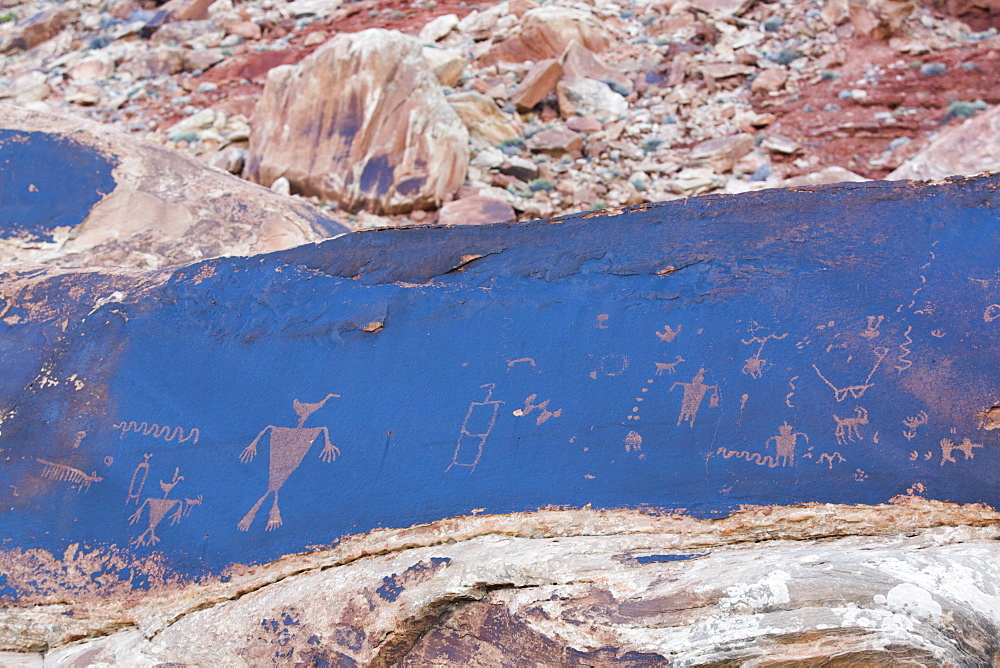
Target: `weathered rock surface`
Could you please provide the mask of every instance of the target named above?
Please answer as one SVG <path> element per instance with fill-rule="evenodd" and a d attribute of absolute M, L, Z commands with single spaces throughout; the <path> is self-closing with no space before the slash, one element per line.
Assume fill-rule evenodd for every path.
<path fill-rule="evenodd" d="M 749 8 L 754 0 L 694 0 L 690 3 L 692 7 L 715 18 L 725 18 L 742 14 Z"/>
<path fill-rule="evenodd" d="M 442 86 L 451 87 L 457 84 L 462 75 L 465 65 L 465 60 L 460 53 L 451 50 L 428 47 L 423 47 L 422 54 Z"/>
<path fill-rule="evenodd" d="M 754 145 L 754 139 L 751 134 L 742 134 L 708 140 L 693 147 L 689 157 L 690 162 L 695 165 L 709 165 L 717 172 L 724 172 L 732 170 L 737 161 L 751 151 Z"/>
<path fill-rule="evenodd" d="M 162 19 L 158 19 L 166 22 L 183 21 L 202 20 L 208 18 L 209 14 L 209 9 L 215 0 L 169 0 L 160 9 Z"/>
<path fill-rule="evenodd" d="M 244 176 L 267 186 L 280 176 L 288 179 L 294 191 L 333 200 L 352 212 L 364 209 L 377 213 L 404 213 L 415 209 L 436 208 L 449 199 L 463 181 L 469 159 L 468 130 L 442 94 L 438 81 L 423 57 L 418 42 L 397 32 L 373 29 L 358 33 L 337 35 L 296 66 L 278 66 L 269 72 L 250 138 L 249 160 Z"/>
<path fill-rule="evenodd" d="M 734 0 L 625 4 L 555 0 L 542 8 L 531 0 L 508 0 L 471 6 L 455 0 L 414 3 L 388 0 L 366 10 L 341 0 L 241 1 L 219 0 L 198 10 L 199 0 L 169 3 L 170 9 L 186 4 L 192 12 L 169 17 L 121 0 L 105 8 L 80 0 L 51 4 L 51 0 L 7 1 L 0 17 L 0 42 L 14 38 L 34 15 L 57 8 L 75 12 L 71 21 L 48 23 L 49 38 L 26 51 L 14 49 L 0 68 L 0 96 L 39 110 L 59 110 L 111 124 L 208 162 L 229 162 L 217 152 L 246 147 L 254 110 L 270 68 L 299 62 L 332 36 L 373 26 L 394 28 L 420 37 L 446 95 L 480 92 L 498 103 L 521 135 L 501 138 L 505 152 L 529 157 L 521 142 L 558 119 L 578 119 L 570 129 L 587 134 L 583 162 L 551 160 L 541 176 L 559 188 L 531 190 L 489 166 L 468 169 L 456 195 L 503 187 L 520 219 L 670 199 L 715 190 L 732 193 L 775 187 L 833 165 L 871 179 L 884 178 L 941 133 L 1000 100 L 1000 89 L 995 84 L 1000 22 L 997 0 L 927 0 L 914 12 L 911 1 L 829 0 L 775 5 Z M 622 119 L 594 129 L 595 118 L 571 116 L 551 97 L 519 111 L 510 95 L 538 58 L 560 59 L 567 78 L 600 81 L 627 98 Z M 797 145 L 793 153 L 760 146 L 726 172 L 689 160 L 692 147 L 710 139 L 764 129 Z M 170 130 L 177 121 L 207 110 L 239 121 L 177 134 Z M 406 214 L 365 215 L 364 220 L 403 225 L 432 219 L 435 213 Z M 675 178 L 657 178 L 663 163 L 690 168 Z M 474 140 L 472 154 L 501 144 Z M 354 226 L 360 219 L 342 210 L 334 214 Z M 313 194 L 313 203 L 335 209 L 336 203 Z M 588 46 L 578 40 L 584 32 L 598 40 Z M 534 21 L 540 8 L 551 25 Z"/>
<path fill-rule="evenodd" d="M 939 179 L 958 174 L 978 174 L 993 171 L 1000 171 L 1000 106 L 996 106 L 968 120 L 959 126 L 946 129 L 924 149 L 915 155 L 888 176 L 888 180 L 917 179 Z"/>
<path fill-rule="evenodd" d="M 914 10 L 914 3 L 903 0 L 848 0 L 848 11 L 850 19 L 856 30 L 865 35 L 878 39 L 887 40 L 898 33 L 903 22 Z"/>
<path fill-rule="evenodd" d="M 834 166 L 825 168 L 819 171 L 806 175 L 785 180 L 784 185 L 789 187 L 811 186 L 851 182 L 863 182 L 867 180 L 857 174 L 845 169 Z"/>
<path fill-rule="evenodd" d="M 632 81 L 620 70 L 608 65 L 589 49 L 583 46 L 574 40 L 570 42 L 562 56 L 561 60 L 564 72 L 567 77 L 596 79 L 608 85 L 617 93 L 624 96 L 630 94 L 633 89 Z"/>
<path fill-rule="evenodd" d="M 529 111 L 544 98 L 555 90 L 555 86 L 563 76 L 563 68 L 557 59 L 549 58 L 538 62 L 530 68 L 520 83 L 511 93 L 510 100 L 518 111 Z"/>
<path fill-rule="evenodd" d="M 459 21 L 458 17 L 454 14 L 449 14 L 438 17 L 427 23 L 421 30 L 418 37 L 425 42 L 435 42 L 441 40 L 446 36 L 458 25 Z"/>
<path fill-rule="evenodd" d="M 12 34 L 0 42 L 0 54 L 10 54 L 30 49 L 52 38 L 58 34 L 71 22 L 77 17 L 78 13 L 75 9 L 67 7 L 60 7 L 40 12 L 18 24 Z"/>
<path fill-rule="evenodd" d="M 371 231 L 250 258 L 220 258 L 154 272 L 14 267 L 0 279 L 0 449 L 0 505 L 5 541 L 0 548 L 0 650 L 47 652 L 47 660 L 146 665 L 169 662 L 256 665 L 271 661 L 466 664 L 474 653 L 489 663 L 516 654 L 541 662 L 740 662 L 848 657 L 859 662 L 988 665 L 998 653 L 998 515 L 983 505 L 1000 503 L 1000 384 L 992 370 L 1000 308 L 996 283 L 998 176 L 930 185 L 872 183 L 706 198 L 535 223 Z"/>
<path fill-rule="evenodd" d="M 91 122 L 0 105 L 0 178 L 0 263 L 27 262 L 71 266 L 113 266 L 152 269 L 226 255 L 245 255 L 283 249 L 347 232 L 345 227 L 302 202 L 276 196 L 269 191 L 207 167 L 169 149 L 123 135 Z"/>
<path fill-rule="evenodd" d="M 561 126 L 553 126 L 533 134 L 527 141 L 526 145 L 532 151 L 538 153 L 545 153 L 558 156 L 564 154 L 579 151 L 583 145 L 583 139 L 579 134 Z"/>
<path fill-rule="evenodd" d="M 446 99 L 451 105 L 467 128 L 473 143 L 482 148 L 499 146 L 505 141 L 519 139 L 522 132 L 522 125 L 516 116 L 504 113 L 490 98 L 475 92 L 453 94 Z"/>
<path fill-rule="evenodd" d="M 588 78 L 565 78 L 558 82 L 557 91 L 560 113 L 563 118 L 578 116 L 592 117 L 602 121 L 616 120 L 627 112 L 628 104 L 625 98 L 611 89 L 609 85 L 601 81 Z"/>
<path fill-rule="evenodd" d="M 519 32 L 494 46 L 482 59 L 483 63 L 539 61 L 552 58 L 559 58 L 573 40 L 595 53 L 600 53 L 611 47 L 613 40 L 609 32 L 592 13 L 580 9 L 555 6 L 548 6 L 528 10 L 522 18 Z"/>
<path fill-rule="evenodd" d="M 751 83 L 751 90 L 756 93 L 770 93 L 779 91 L 785 84 L 788 78 L 787 72 L 780 68 L 771 68 L 762 71 Z"/>
<path fill-rule="evenodd" d="M 514 221 L 516 217 L 515 211 L 508 203 L 493 198 L 476 195 L 464 198 L 447 203 L 439 210 L 438 225 L 472 225 Z"/>
<path fill-rule="evenodd" d="M 1000 650 L 996 640 L 1000 625 L 1000 556 L 996 513 L 915 503 L 901 507 L 856 508 L 829 506 L 743 512 L 716 522 L 589 511 L 570 511 L 443 522 L 403 532 L 381 531 L 332 550 L 287 559 L 252 573 L 139 599 L 129 612 L 98 609 L 118 623 L 138 622 L 134 628 L 107 628 L 105 636 L 48 651 L 44 659 L 60 665 L 81 661 L 140 666 L 177 662 L 192 665 L 258 665 L 265 662 L 383 665 L 684 665 L 778 661 L 814 664 L 835 660 L 871 664 L 987 665 Z M 33 612 L 37 621 L 84 629 L 98 621 L 59 620 L 58 606 L 42 606 Z"/>

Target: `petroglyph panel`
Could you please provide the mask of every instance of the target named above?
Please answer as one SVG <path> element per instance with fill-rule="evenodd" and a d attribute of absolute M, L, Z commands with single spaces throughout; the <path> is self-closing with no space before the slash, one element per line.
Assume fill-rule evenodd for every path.
<path fill-rule="evenodd" d="M 0 345 L 0 504 L 6 551 L 41 550 L 58 563 L 71 545 L 85 545 L 102 565 L 86 575 L 142 588 L 155 581 L 194 579 L 332 544 L 342 536 L 472 514 L 500 514 L 548 507 L 649 508 L 715 518 L 742 506 L 820 502 L 875 504 L 909 493 L 946 501 L 1000 504 L 1000 377 L 995 370 L 1000 343 L 992 281 L 1000 251 L 1000 178 L 931 186 L 870 184 L 696 199 L 626 211 L 610 221 L 594 216 L 520 225 L 380 230 L 253 258 L 221 258 L 160 274 L 12 274 L 0 279 L 4 334 Z M 40 584 L 8 579 L 0 598 L 25 604 L 73 585 L 69 576 L 53 575 Z M 479 260 L 452 271 L 469 254 Z"/>

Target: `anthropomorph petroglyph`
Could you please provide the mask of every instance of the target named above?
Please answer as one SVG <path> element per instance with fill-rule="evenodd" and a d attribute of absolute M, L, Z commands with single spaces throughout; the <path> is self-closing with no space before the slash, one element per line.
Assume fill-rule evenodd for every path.
<path fill-rule="evenodd" d="M 985 447 L 981 444 L 973 443 L 968 437 L 964 437 L 959 445 L 955 445 L 949 438 L 941 439 L 940 444 L 942 453 L 941 466 L 948 462 L 957 463 L 957 461 L 952 455 L 953 450 L 960 450 L 964 455 L 966 460 L 974 458 L 974 448 L 980 448 Z"/>
<path fill-rule="evenodd" d="M 663 342 L 672 342 L 681 331 L 682 325 L 678 325 L 675 329 L 670 327 L 669 325 L 665 325 L 662 332 L 659 331 L 655 332 L 656 336 Z"/>
<path fill-rule="evenodd" d="M 182 517 L 188 516 L 194 506 L 201 505 L 204 496 L 200 495 L 194 499 L 172 499 L 168 498 L 173 489 L 185 478 L 179 474 L 179 468 L 175 468 L 172 480 L 168 483 L 161 480 L 159 484 L 163 494 L 162 498 L 147 498 L 129 518 L 129 524 L 135 524 L 140 521 L 144 509 L 148 508 L 148 527 L 131 543 L 138 546 L 153 545 L 161 541 L 154 531 L 172 509 L 171 525 L 178 523 Z"/>
<path fill-rule="evenodd" d="M 256 457 L 259 440 L 270 430 L 270 450 L 268 486 L 266 492 L 251 508 L 237 526 L 240 531 L 248 531 L 257 512 L 268 496 L 273 494 L 273 502 L 265 529 L 269 531 L 280 527 L 282 523 L 278 502 L 279 498 L 279 491 L 292 473 L 296 470 L 315 441 L 323 433 L 325 445 L 319 456 L 321 460 L 328 463 L 333 461 L 341 452 L 330 442 L 328 427 L 304 427 L 305 421 L 331 398 L 341 396 L 329 393 L 322 401 L 314 403 L 303 403 L 293 398 L 293 408 L 299 418 L 297 425 L 291 428 L 268 425 L 257 436 L 240 454 L 240 461 L 247 464 Z"/>
<path fill-rule="evenodd" d="M 785 422 L 778 427 L 779 434 L 771 437 L 765 442 L 765 448 L 770 447 L 771 441 L 774 441 L 776 450 L 776 461 L 780 462 L 781 466 L 794 466 L 794 453 L 798 437 L 803 437 L 808 444 L 809 438 L 805 433 L 799 432 L 794 432 L 794 427 Z"/>
<path fill-rule="evenodd" d="M 700 368 L 690 383 L 675 382 L 671 388 L 670 393 L 678 386 L 683 386 L 682 406 L 677 423 L 678 427 L 684 420 L 688 420 L 689 426 L 693 427 L 702 402 L 708 390 L 713 390 L 709 406 L 718 407 L 718 385 L 704 385 L 704 381 L 706 369 Z"/>
<path fill-rule="evenodd" d="M 642 449 L 642 444 L 643 440 L 641 435 L 635 431 L 629 431 L 624 440 L 625 448 L 626 452 L 639 451 Z"/>
<path fill-rule="evenodd" d="M 859 406 L 855 408 L 855 417 L 842 418 L 834 414 L 833 417 L 837 425 L 835 433 L 838 444 L 845 444 L 849 441 L 863 440 L 859 430 L 860 425 L 867 425 L 869 422 L 869 415 L 865 408 Z"/>
<path fill-rule="evenodd" d="M 761 357 L 765 345 L 768 340 L 781 340 L 788 336 L 787 331 L 785 334 L 779 335 L 772 333 L 765 336 L 760 336 L 761 327 L 755 322 L 751 322 L 748 328 L 748 332 L 752 335 L 750 339 L 740 339 L 744 345 L 759 344 L 757 349 L 751 357 L 745 360 L 745 365 L 742 370 L 743 373 L 749 375 L 754 379 L 758 379 L 762 377 L 767 361 Z"/>
<path fill-rule="evenodd" d="M 446 469 L 447 473 L 453 466 L 461 466 L 469 468 L 473 473 L 483 453 L 483 448 L 496 422 L 500 405 L 505 402 L 492 399 L 492 392 L 495 388 L 495 383 L 488 383 L 479 387 L 487 389 L 487 396 L 480 402 L 471 402 L 462 424 L 452 461 Z"/>
<path fill-rule="evenodd" d="M 868 389 L 874 386 L 871 380 L 880 365 L 888 353 L 889 349 L 882 347 L 877 347 L 872 350 L 877 358 L 871 370 L 862 384 L 854 385 L 843 387 L 838 387 L 831 382 L 819 369 L 815 364 L 812 365 L 818 376 L 833 390 L 836 401 L 840 402 L 845 400 L 849 394 L 856 399 L 862 397 Z"/>
<path fill-rule="evenodd" d="M 533 394 L 525 399 L 525 405 L 523 409 L 517 409 L 513 411 L 513 416 L 522 417 L 531 414 L 535 409 L 539 409 L 540 412 L 536 419 L 536 425 L 540 425 L 549 419 L 555 417 L 559 417 L 562 412 L 562 408 L 552 412 L 546 409 L 551 400 L 548 399 L 543 402 L 536 404 L 533 403 L 537 397 L 537 394 Z"/>
<path fill-rule="evenodd" d="M 89 492 L 91 483 L 103 481 L 103 477 L 97 476 L 96 471 L 89 475 L 79 469 L 64 464 L 51 462 L 41 459 L 35 459 L 43 465 L 42 477 L 52 480 L 68 482 L 75 484 L 77 492 Z"/>

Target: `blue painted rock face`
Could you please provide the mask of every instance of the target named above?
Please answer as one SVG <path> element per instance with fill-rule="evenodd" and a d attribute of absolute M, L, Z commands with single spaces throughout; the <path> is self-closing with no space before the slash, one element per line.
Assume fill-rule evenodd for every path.
<path fill-rule="evenodd" d="M 101 154 L 66 137 L 40 132 L 22 131 L 0 128 L 0 190 L 3 194 L 3 205 L 0 209 L 0 239 L 18 238 L 31 242 L 54 242 L 53 233 L 61 228 L 68 231 L 84 221 L 95 204 L 116 187 L 112 172 L 117 163 L 113 158 Z"/>
<path fill-rule="evenodd" d="M 8 277 L 4 286 L 0 442 L 5 563 L 16 564 L 24 550 L 44 550 L 52 561 L 10 569 L 0 597 L 28 599 L 67 587 L 146 586 L 226 572 L 236 564 L 263 563 L 377 527 L 403 527 L 444 517 L 562 507 L 643 507 L 717 517 L 743 504 L 789 504 L 807 501 L 872 504 L 910 493 L 947 501 L 997 503 L 1000 381 L 994 372 L 1000 323 L 998 177 L 932 186 L 875 184 L 694 199 L 619 213 L 513 226 L 400 229 L 357 234 L 264 256 L 213 260 L 148 278 L 102 273 Z M 97 556 L 88 582 L 61 576 L 59 557 L 71 548 Z"/>
<path fill-rule="evenodd" d="M 282 196 L 213 169 L 170 150 L 80 119 L 33 112 L 5 104 L 0 115 L 0 264 L 37 263 L 65 266 L 111 266 L 147 269 L 176 266 L 223 255 L 246 255 L 283 249 L 346 232 L 347 228 L 303 201 Z"/>

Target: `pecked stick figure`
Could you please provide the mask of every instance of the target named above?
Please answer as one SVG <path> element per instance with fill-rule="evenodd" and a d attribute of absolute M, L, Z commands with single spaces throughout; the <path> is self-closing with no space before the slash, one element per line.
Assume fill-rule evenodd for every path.
<path fill-rule="evenodd" d="M 257 453 L 257 445 L 261 438 L 270 430 L 270 449 L 268 486 L 266 492 L 252 507 L 237 526 L 240 531 L 248 531 L 259 509 L 269 494 L 274 496 L 265 530 L 269 531 L 280 527 L 282 523 L 278 503 L 278 492 L 287 479 L 298 467 L 313 444 L 322 432 L 326 444 L 320 454 L 320 459 L 325 462 L 332 462 L 340 453 L 339 449 L 331 444 L 327 427 L 303 427 L 304 423 L 311 414 L 318 410 L 332 397 L 337 397 L 341 395 L 329 394 L 322 401 L 315 403 L 303 403 L 294 398 L 293 407 L 299 418 L 296 427 L 292 428 L 269 425 L 260 432 L 250 445 L 240 453 L 240 463 L 247 463 L 253 460 Z"/>
<path fill-rule="evenodd" d="M 171 525 L 178 523 L 182 517 L 187 516 L 194 505 L 201 505 L 202 499 L 201 494 L 195 499 L 173 499 L 167 498 L 175 487 L 184 480 L 184 476 L 179 475 L 179 468 L 175 468 L 172 480 L 168 483 L 161 480 L 159 484 L 163 494 L 163 498 L 148 497 L 129 518 L 129 524 L 135 524 L 140 521 L 144 509 L 148 508 L 148 526 L 131 544 L 139 546 L 154 545 L 161 540 L 154 532 L 163 519 L 173 510 L 171 517 Z"/>

